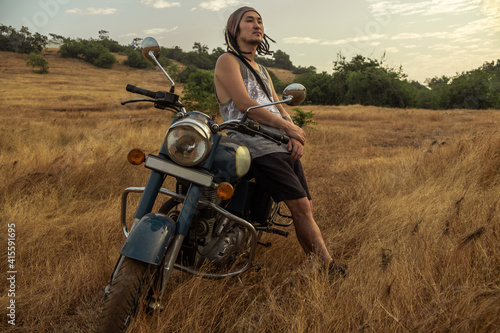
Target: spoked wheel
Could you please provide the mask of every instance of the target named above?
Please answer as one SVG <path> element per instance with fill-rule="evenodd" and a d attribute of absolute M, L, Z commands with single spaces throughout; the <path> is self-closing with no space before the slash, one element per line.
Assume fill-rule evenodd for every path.
<path fill-rule="evenodd" d="M 147 307 L 149 303 L 155 301 L 155 295 L 159 290 L 159 282 L 161 277 L 160 270 L 161 266 L 152 265 L 126 257 L 122 257 L 107 289 L 105 299 L 104 308 L 100 318 L 96 332 L 108 333 L 119 332 L 127 332 L 130 326 L 132 321 L 137 315 L 142 307 Z"/>

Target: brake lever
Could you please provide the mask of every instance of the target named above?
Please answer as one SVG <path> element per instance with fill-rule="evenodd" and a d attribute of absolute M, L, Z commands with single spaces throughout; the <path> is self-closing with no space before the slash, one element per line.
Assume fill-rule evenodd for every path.
<path fill-rule="evenodd" d="M 158 100 L 154 99 L 147 99 L 143 98 L 145 99 L 136 99 L 124 101 L 121 102 L 121 105 L 130 104 L 128 103 L 143 102 L 155 102 Z"/>

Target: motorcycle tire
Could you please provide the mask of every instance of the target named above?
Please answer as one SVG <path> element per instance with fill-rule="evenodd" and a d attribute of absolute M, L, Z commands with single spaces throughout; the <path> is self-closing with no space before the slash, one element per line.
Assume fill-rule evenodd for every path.
<path fill-rule="evenodd" d="M 168 215 L 169 212 L 178 205 L 182 204 L 180 203 L 173 198 L 171 198 L 164 202 L 162 206 L 160 207 L 159 212 L 160 213 L 167 215 Z"/>
<path fill-rule="evenodd" d="M 132 321 L 137 315 L 141 305 L 146 304 L 152 296 L 153 287 L 158 279 L 159 271 L 157 267 L 146 263 L 129 258 L 123 257 L 110 283 L 109 290 L 105 297 L 104 307 L 100 318 L 96 332 L 108 333 L 119 332 L 127 332 Z"/>

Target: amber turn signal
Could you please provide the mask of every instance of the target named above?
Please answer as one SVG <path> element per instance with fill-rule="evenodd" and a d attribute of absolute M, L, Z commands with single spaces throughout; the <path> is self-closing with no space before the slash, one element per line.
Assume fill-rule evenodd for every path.
<path fill-rule="evenodd" d="M 234 192 L 234 188 L 233 187 L 230 183 L 224 182 L 223 181 L 217 188 L 217 193 L 218 197 L 224 200 L 228 200 L 229 199 L 233 196 Z"/>
<path fill-rule="evenodd" d="M 134 165 L 138 165 L 142 164 L 145 160 L 145 154 L 141 149 L 135 148 L 128 153 L 128 154 L 127 158 L 128 162 Z"/>

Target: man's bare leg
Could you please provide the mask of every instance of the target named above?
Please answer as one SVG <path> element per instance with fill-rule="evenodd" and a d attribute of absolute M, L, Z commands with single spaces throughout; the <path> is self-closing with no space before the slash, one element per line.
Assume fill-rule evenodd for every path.
<path fill-rule="evenodd" d="M 307 254 L 315 254 L 328 265 L 332 262 L 332 258 L 327 249 L 320 230 L 314 219 L 312 209 L 312 204 L 306 197 L 299 199 L 285 200 L 285 204 L 287 205 L 291 212 L 298 240 L 300 244 L 306 253 Z"/>

